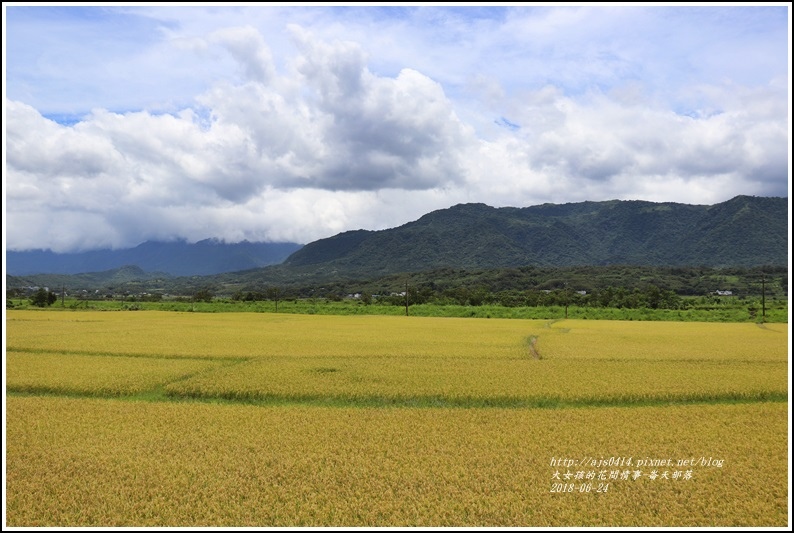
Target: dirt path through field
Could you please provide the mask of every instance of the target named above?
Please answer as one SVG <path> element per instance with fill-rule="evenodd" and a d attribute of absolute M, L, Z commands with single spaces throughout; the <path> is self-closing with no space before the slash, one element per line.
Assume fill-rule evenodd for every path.
<path fill-rule="evenodd" d="M 539 360 L 541 358 L 537 345 L 538 336 L 530 336 L 527 341 L 529 353 L 533 359 Z"/>

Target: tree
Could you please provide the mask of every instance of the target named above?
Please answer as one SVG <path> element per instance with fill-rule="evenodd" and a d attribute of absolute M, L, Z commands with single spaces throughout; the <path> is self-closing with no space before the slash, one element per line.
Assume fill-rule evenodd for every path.
<path fill-rule="evenodd" d="M 655 285 L 649 285 L 646 290 L 646 298 L 648 306 L 653 309 L 658 309 L 663 299 L 662 291 Z"/>
<path fill-rule="evenodd" d="M 39 307 L 44 307 L 52 305 L 57 299 L 57 294 L 50 292 L 43 288 L 39 288 L 39 289 L 31 299 L 31 303 Z"/>
<path fill-rule="evenodd" d="M 194 296 L 194 300 L 198 302 L 211 302 L 214 296 L 212 292 L 208 289 L 202 289 L 197 292 Z"/>

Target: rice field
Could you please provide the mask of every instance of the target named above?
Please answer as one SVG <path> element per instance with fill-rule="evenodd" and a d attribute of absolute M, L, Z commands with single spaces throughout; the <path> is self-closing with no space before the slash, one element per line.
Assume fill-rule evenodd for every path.
<path fill-rule="evenodd" d="M 7 350 L 6 355 L 7 372 L 6 377 L 7 390 L 18 392 L 68 394 L 98 396 L 115 396 L 136 394 L 153 389 L 166 382 L 172 382 L 198 375 L 205 371 L 218 367 L 221 363 L 217 361 L 164 358 L 118 357 L 105 357 L 43 353 L 22 353 Z"/>
<path fill-rule="evenodd" d="M 781 399 L 786 398 L 786 362 L 723 362 L 593 360 L 583 361 L 559 360 L 448 358 L 339 358 L 287 357 L 263 358 L 235 366 L 230 366 L 167 385 L 164 391 L 174 397 L 221 398 L 236 400 L 262 400 L 321 401 L 351 404 L 365 402 L 369 404 L 479 406 L 547 406 L 559 404 L 613 404 L 688 401 L 694 399 L 736 400 L 775 397 Z"/>
<path fill-rule="evenodd" d="M 26 351 L 166 357 L 252 358 L 277 355 L 299 355 L 352 357 L 393 356 L 447 357 L 451 354 L 468 357 L 500 358 L 521 356 L 525 351 L 522 343 L 525 336 L 542 327 L 547 321 L 519 321 L 503 319 L 482 323 L 460 319 L 381 316 L 332 316 L 241 313 L 206 314 L 157 311 L 133 312 L 110 311 L 48 312 L 8 310 L 7 315 L 7 349 Z"/>
<path fill-rule="evenodd" d="M 142 312 L 52 312 L 6 311 L 6 526 L 514 526 L 786 526 L 789 514 L 788 413 L 788 325 L 487 319 Z"/>

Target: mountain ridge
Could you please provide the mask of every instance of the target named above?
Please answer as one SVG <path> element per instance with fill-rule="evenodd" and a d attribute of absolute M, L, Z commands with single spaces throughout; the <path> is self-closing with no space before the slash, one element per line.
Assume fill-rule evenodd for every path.
<path fill-rule="evenodd" d="M 132 260 L 129 254 L 118 254 L 113 265 L 99 252 L 74 253 L 78 271 L 48 273 L 67 274 L 104 271 L 132 264 L 147 272 L 160 272 L 173 276 L 209 276 L 238 272 L 247 279 L 276 280 L 354 277 L 360 279 L 443 268 L 469 269 L 532 266 L 603 266 L 610 265 L 742 267 L 788 264 L 788 198 L 737 196 L 726 202 L 704 205 L 628 200 L 589 201 L 563 204 L 548 203 L 525 207 L 492 207 L 482 203 L 464 203 L 426 213 L 418 219 L 393 228 L 378 230 L 351 230 L 303 245 L 288 243 L 227 243 L 210 239 L 190 245 L 183 241 L 175 243 L 144 243 L 131 250 L 143 251 L 148 262 Z M 36 261 L 35 252 L 7 252 L 7 275 L 21 276 L 32 275 L 19 269 L 19 254 L 32 254 L 29 260 Z M 167 261 L 190 266 L 191 270 L 180 270 Z M 269 261 L 256 254 L 269 249 Z"/>
<path fill-rule="evenodd" d="M 74 253 L 56 253 L 48 250 L 6 251 L 6 273 L 16 276 L 26 276 L 43 273 L 54 274 L 76 274 L 110 270 L 134 264 L 146 272 L 161 272 L 174 276 L 209 275 L 257 268 L 280 263 L 303 245 L 292 243 L 254 243 L 247 241 L 229 243 L 216 239 L 206 239 L 193 243 L 182 240 L 168 242 L 147 241 L 132 248 L 117 250 L 98 250 Z"/>
<path fill-rule="evenodd" d="M 309 243 L 289 256 L 282 266 L 307 268 L 313 265 L 357 275 L 381 275 L 438 268 L 495 268 L 525 266 L 571 266 L 623 264 L 655 266 L 679 266 L 744 267 L 788 263 L 788 203 L 786 198 L 738 196 L 725 202 L 712 205 L 700 205 L 632 200 L 616 200 L 562 204 L 545 204 L 527 207 L 491 207 L 481 203 L 461 204 L 428 213 L 416 220 L 391 229 L 375 231 L 359 230 L 347 232 Z"/>

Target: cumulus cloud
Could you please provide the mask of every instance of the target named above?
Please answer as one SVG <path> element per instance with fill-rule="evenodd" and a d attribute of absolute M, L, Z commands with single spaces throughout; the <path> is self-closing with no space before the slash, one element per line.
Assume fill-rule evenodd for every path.
<path fill-rule="evenodd" d="M 116 113 L 98 108 L 74 126 L 63 126 L 41 116 L 35 109 L 20 102 L 7 101 L 9 197 L 12 219 L 25 211 L 61 205 L 93 210 L 90 232 L 74 228 L 82 236 L 70 238 L 52 233 L 35 237 L 50 247 L 71 248 L 87 240 L 90 233 L 97 242 L 121 246 L 131 239 L 168 237 L 158 227 L 172 227 L 174 235 L 191 233 L 175 214 L 184 209 L 214 222 L 201 230 L 233 239 L 245 233 L 258 238 L 287 234 L 303 242 L 313 234 L 343 229 L 346 219 L 334 192 L 376 191 L 382 189 L 426 190 L 462 180 L 461 152 L 474 142 L 471 130 L 461 123 L 440 86 L 420 73 L 406 68 L 395 78 L 378 77 L 367 70 L 359 45 L 341 42 L 330 43 L 314 42 L 309 34 L 300 35 L 301 53 L 295 62 L 294 79 L 276 79 L 263 37 L 250 28 L 233 28 L 213 33 L 210 40 L 229 48 L 245 70 L 245 80 L 238 84 L 222 82 L 196 99 L 208 118 L 189 108 L 175 114 Z M 293 191 L 298 198 L 313 190 L 326 191 L 325 201 L 291 202 L 303 213 L 329 213 L 297 224 L 303 231 L 237 231 L 220 221 L 219 212 L 232 220 L 278 191 Z M 306 94 L 297 98 L 289 89 L 302 85 Z M 295 224 L 300 217 L 292 216 L 272 223 Z M 19 243 L 31 243 L 37 239 L 25 238 Z M 119 206 L 134 206 L 128 212 Z"/>
<path fill-rule="evenodd" d="M 168 113 L 149 110 L 117 111 L 96 107 L 71 126 L 54 122 L 23 100 L 5 100 L 7 245 L 9 249 L 50 248 L 57 251 L 133 246 L 146 240 L 222 238 L 228 240 L 308 242 L 350 229 L 385 229 L 413 220 L 430 211 L 463 202 L 482 202 L 501 207 L 616 198 L 715 204 L 737 194 L 788 195 L 788 87 L 778 78 L 754 86 L 721 79 L 690 85 L 689 105 L 683 113 L 631 77 L 604 90 L 597 86 L 573 91 L 556 81 L 516 90 L 490 75 L 470 77 L 471 93 L 455 98 L 440 81 L 409 64 L 391 73 L 376 72 L 364 43 L 323 36 L 295 24 L 284 27 L 295 49 L 275 56 L 263 32 L 253 25 L 221 27 L 179 42 L 185 54 L 188 49 L 203 59 L 225 57 L 235 61 L 237 76 L 219 76 L 188 105 Z M 567 28 L 577 26 L 588 11 L 549 11 L 542 20 Z M 502 27 L 529 28 L 542 43 L 549 42 L 542 23 L 510 15 Z M 468 105 L 478 92 L 488 95 L 473 106 Z"/>
<path fill-rule="evenodd" d="M 358 44 L 349 42 L 324 43 L 315 41 L 310 34 L 293 26 L 292 30 L 301 52 L 295 66 L 312 90 L 323 131 L 328 157 L 320 172 L 309 177 L 309 184 L 323 188 L 350 190 L 372 190 L 384 188 L 428 189 L 445 182 L 460 181 L 462 174 L 459 158 L 467 144 L 474 141 L 473 132 L 458 119 L 450 102 L 440 85 L 417 71 L 405 68 L 394 78 L 374 76 L 366 67 L 366 57 Z"/>
<path fill-rule="evenodd" d="M 260 83 L 267 84 L 275 75 L 275 71 L 270 50 L 259 32 L 251 26 L 232 28 L 226 28 L 213 32 L 210 39 L 223 45 L 233 56 L 243 68 L 246 79 Z"/>
<path fill-rule="evenodd" d="M 695 196 L 704 203 L 724 201 L 729 193 L 786 196 L 787 156 L 786 105 L 783 93 L 772 87 L 753 91 L 738 101 L 717 114 L 699 117 L 681 115 L 667 109 L 624 102 L 601 93 L 594 93 L 585 99 L 575 100 L 548 86 L 534 93 L 525 95 L 514 105 L 512 118 L 523 126 L 512 134 L 486 144 L 477 157 L 485 161 L 497 158 L 510 162 L 502 166 L 506 189 L 514 187 L 536 188 L 535 197 L 555 201 L 619 198 L 689 202 Z"/>

